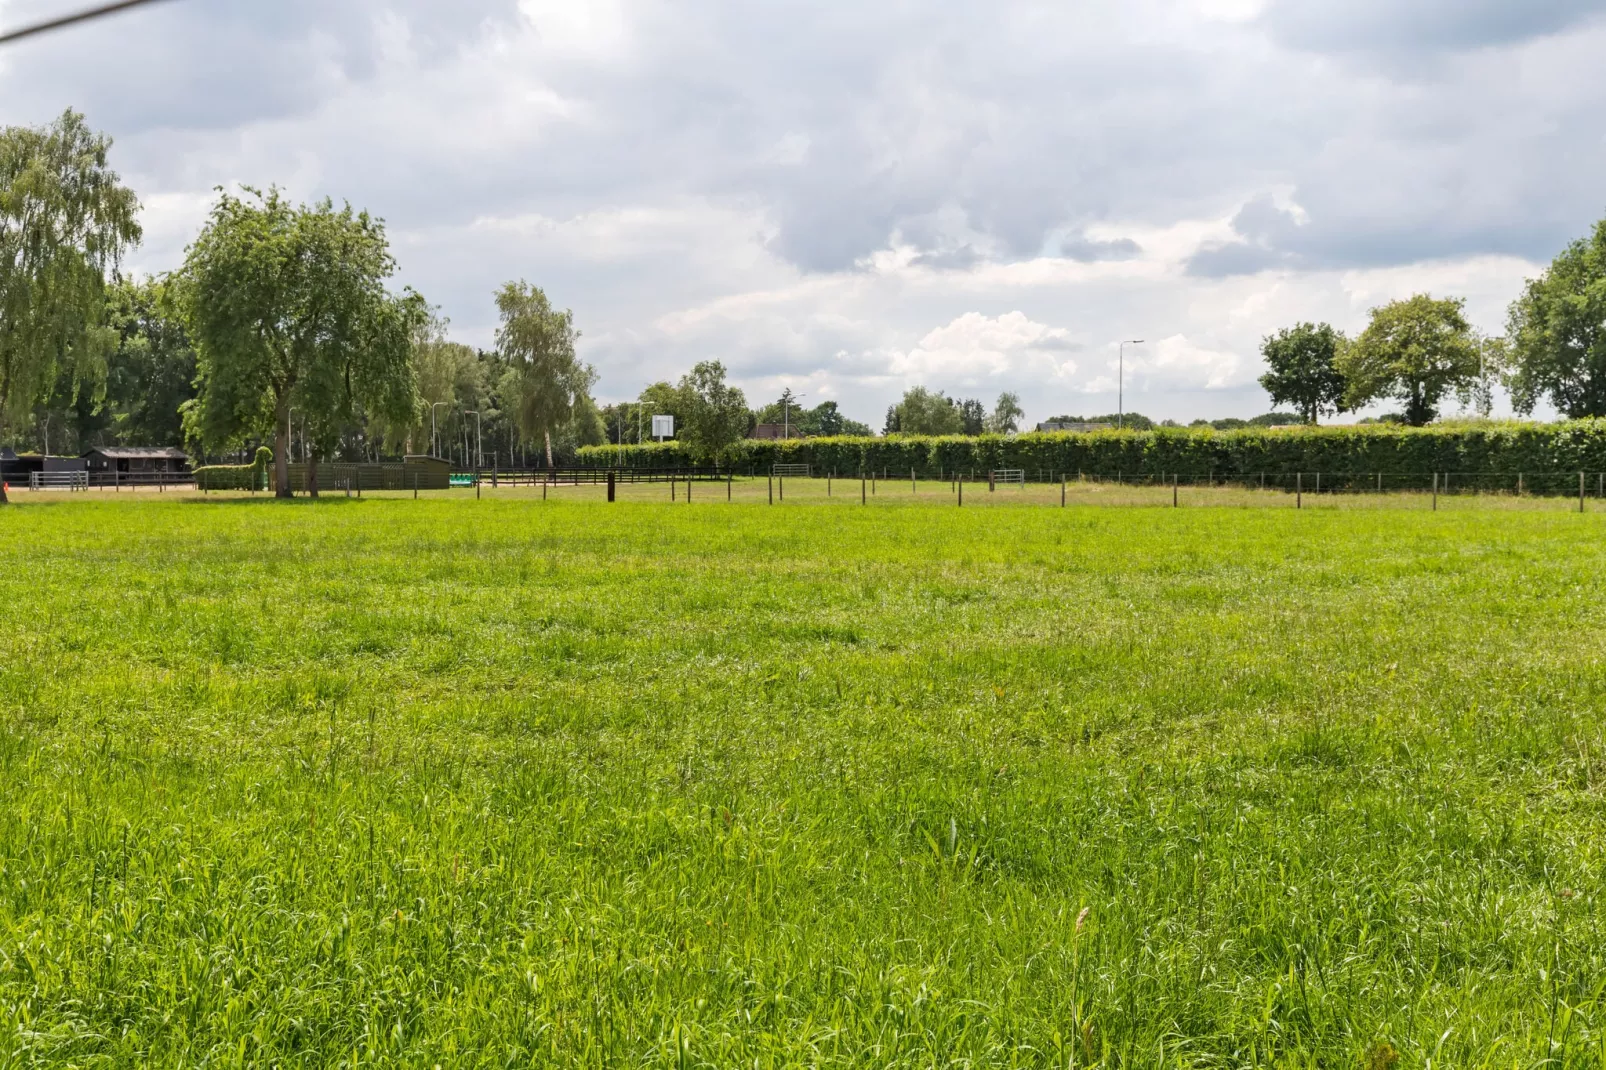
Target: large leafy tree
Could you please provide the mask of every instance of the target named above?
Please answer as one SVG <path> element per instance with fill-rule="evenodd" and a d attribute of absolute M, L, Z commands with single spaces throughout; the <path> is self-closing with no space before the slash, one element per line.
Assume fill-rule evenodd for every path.
<path fill-rule="evenodd" d="M 1463 299 L 1435 299 L 1423 293 L 1373 309 L 1366 331 L 1341 351 L 1337 364 L 1346 381 L 1345 406 L 1354 409 L 1381 397 L 1392 397 L 1403 401 L 1406 423 L 1419 427 L 1434 419 L 1444 397 L 1452 391 L 1469 398 L 1480 379 L 1481 346 L 1464 316 Z"/>
<path fill-rule="evenodd" d="M 197 368 L 195 353 L 182 324 L 174 316 L 167 296 L 169 285 L 161 279 L 123 280 L 110 290 L 107 325 L 117 333 L 116 347 L 108 357 L 103 402 L 113 440 L 124 444 L 180 446 L 184 440 L 181 409 L 196 395 L 193 384 Z"/>
<path fill-rule="evenodd" d="M 984 421 L 984 430 L 990 433 L 1001 434 L 1016 433 L 1025 414 L 1021 406 L 1019 396 L 1011 392 L 1004 392 L 999 395 L 994 411 Z"/>
<path fill-rule="evenodd" d="M 98 380 L 115 339 L 104 326 L 106 279 L 141 236 L 137 199 L 109 166 L 110 139 L 89 129 L 82 115 L 69 110 L 47 128 L 11 127 L 0 129 L 0 426 L 28 415 L 36 404 L 46 401 L 64 374 L 72 385 Z"/>
<path fill-rule="evenodd" d="M 1573 243 L 1554 260 L 1542 277 L 1528 281 L 1521 296 L 1510 307 L 1505 357 L 1508 362 L 1507 382 L 1515 409 L 1528 414 L 1541 399 L 1547 399 L 1558 411 L 1572 418 L 1606 416 L 1606 220 L 1601 220 L 1589 237 Z"/>
<path fill-rule="evenodd" d="M 308 491 L 317 495 L 317 460 L 334 452 L 344 428 L 378 417 L 395 423 L 412 420 L 416 404 L 413 352 L 414 333 L 428 310 L 411 290 L 395 296 L 385 286 L 396 269 L 381 221 L 325 200 L 312 206 L 291 204 L 276 188 L 265 193 L 247 188 L 242 197 L 223 192 L 174 281 L 174 297 L 197 353 L 199 395 L 185 415 L 189 435 L 211 446 L 232 445 L 248 434 L 273 434 L 279 497 L 289 497 L 287 424 L 293 409 L 309 448 Z"/>
<path fill-rule="evenodd" d="M 907 434 L 939 435 L 960 433 L 963 429 L 963 419 L 959 408 L 945 395 L 920 386 L 908 389 L 889 417 L 889 430 Z M 890 426 L 895 418 L 896 428 Z"/>
<path fill-rule="evenodd" d="M 516 417 L 523 432 L 532 439 L 539 436 L 544 440 L 547 467 L 553 467 L 552 436 L 572 422 L 580 399 L 587 397 L 596 377 L 594 370 L 576 357 L 575 344 L 578 337 L 571 311 L 555 309 L 541 289 L 521 281 L 506 283 L 495 296 L 501 323 L 497 335 L 498 352 L 522 375 Z"/>
<path fill-rule="evenodd" d="M 1329 324 L 1302 322 L 1291 328 L 1284 328 L 1262 340 L 1261 352 L 1270 370 L 1260 378 L 1260 384 L 1270 395 L 1274 404 L 1288 404 L 1296 407 L 1306 423 L 1315 424 L 1324 413 L 1344 411 L 1346 381 L 1338 366 L 1338 358 L 1346 342 L 1344 336 Z"/>
<path fill-rule="evenodd" d="M 709 461 L 717 460 L 730 445 L 742 439 L 748 431 L 750 416 L 743 391 L 725 382 L 726 370 L 719 361 L 704 361 L 697 364 L 681 379 L 678 388 L 685 420 L 677 435 L 695 457 Z"/>

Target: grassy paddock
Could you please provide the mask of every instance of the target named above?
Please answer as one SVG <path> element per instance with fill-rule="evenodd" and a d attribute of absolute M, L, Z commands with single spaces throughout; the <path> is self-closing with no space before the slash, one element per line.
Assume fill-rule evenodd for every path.
<path fill-rule="evenodd" d="M 530 492 L 286 503 L 236 497 L 33 495 L 0 514 L 0 1060 L 7 1064 L 357 1065 L 1384 1066 L 1606 1066 L 1606 943 L 1602 931 L 1606 517 L 1535 508 L 1100 509 L 971 508 L 905 495 L 896 509 L 667 508 L 661 486 L 634 488 L 611 510 L 588 487 L 537 505 Z"/>

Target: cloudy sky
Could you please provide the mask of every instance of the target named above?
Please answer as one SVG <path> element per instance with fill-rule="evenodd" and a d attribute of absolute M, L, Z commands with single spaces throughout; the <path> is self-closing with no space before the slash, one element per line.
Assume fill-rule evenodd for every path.
<path fill-rule="evenodd" d="M 0 50 L 0 123 L 43 123 L 70 105 L 116 138 L 115 162 L 144 201 L 147 240 L 132 266 L 155 272 L 177 266 L 218 185 L 277 183 L 298 196 L 346 199 L 387 219 L 404 280 L 441 306 L 459 340 L 489 346 L 495 329 L 491 292 L 502 280 L 526 278 L 575 311 L 604 401 L 626 397 L 705 358 L 721 359 L 756 403 L 788 387 L 879 427 L 886 405 L 912 384 L 988 399 L 1017 390 L 1031 419 L 1114 410 L 1119 339 L 1147 339 L 1127 352 L 1126 407 L 1160 417 L 1251 415 L 1267 410 L 1256 348 L 1265 332 L 1307 318 L 1358 330 L 1372 305 L 1418 291 L 1465 297 L 1477 326 L 1495 333 L 1521 282 L 1606 211 L 1606 0 L 993 0 L 964 4 L 860 0 L 170 0 L 134 13 Z M 82 0 L 0 0 L 0 28 L 71 10 Z"/>

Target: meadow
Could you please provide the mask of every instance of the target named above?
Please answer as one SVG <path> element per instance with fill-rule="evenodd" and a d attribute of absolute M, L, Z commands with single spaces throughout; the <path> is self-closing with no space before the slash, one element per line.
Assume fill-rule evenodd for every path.
<path fill-rule="evenodd" d="M 234 495 L 19 495 L 0 511 L 0 1065 L 109 1066 L 1597 1067 L 1606 1065 L 1606 945 L 1601 909 L 1606 785 L 1606 514 L 1565 502 L 1403 498 L 1241 509 L 1246 491 L 1171 508 L 1152 491 L 1057 506 L 1058 488 L 1005 491 L 959 510 L 946 493 L 838 502 L 805 485 L 768 509 L 762 482 L 669 503 L 667 486 L 632 487 L 611 507 L 588 492 L 468 492 L 283 503 Z"/>

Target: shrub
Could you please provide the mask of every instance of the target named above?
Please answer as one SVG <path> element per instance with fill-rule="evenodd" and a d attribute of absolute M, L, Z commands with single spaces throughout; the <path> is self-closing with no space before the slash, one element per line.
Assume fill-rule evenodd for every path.
<path fill-rule="evenodd" d="M 247 465 L 220 465 L 204 466 L 194 470 L 198 489 L 206 490 L 268 490 L 267 473 L 273 462 L 272 450 L 265 446 L 260 446 L 256 452 L 252 463 Z"/>

